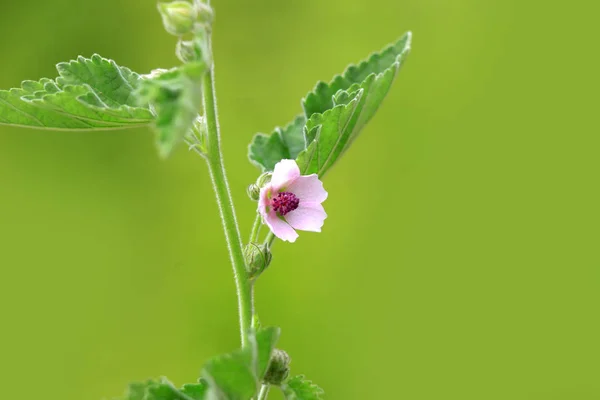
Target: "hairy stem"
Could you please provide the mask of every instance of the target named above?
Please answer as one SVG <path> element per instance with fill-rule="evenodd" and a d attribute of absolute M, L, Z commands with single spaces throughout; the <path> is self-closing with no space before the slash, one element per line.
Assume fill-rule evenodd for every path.
<path fill-rule="evenodd" d="M 267 399 L 270 387 L 268 384 L 267 384 L 262 385 L 262 386 L 258 396 L 257 400 L 263 400 Z"/>
<path fill-rule="evenodd" d="M 267 235 L 265 239 L 265 243 L 264 244 L 270 249 L 272 246 L 276 238 L 276 237 L 271 230 Z"/>
<path fill-rule="evenodd" d="M 260 231 L 261 225 L 262 225 L 261 218 L 260 214 L 257 214 L 257 215 L 254 222 L 250 237 L 249 243 L 257 242 Z"/>
<path fill-rule="evenodd" d="M 204 76 L 203 88 L 204 108 L 207 125 L 208 138 L 207 153 L 207 160 L 220 212 L 234 274 L 237 291 L 239 318 L 242 346 L 246 346 L 248 339 L 248 334 L 251 327 L 253 314 L 253 299 L 252 286 L 246 270 L 240 233 L 237 222 L 232 198 L 230 192 L 223 161 L 220 145 L 220 136 L 216 100 L 214 84 L 214 66 Z"/>

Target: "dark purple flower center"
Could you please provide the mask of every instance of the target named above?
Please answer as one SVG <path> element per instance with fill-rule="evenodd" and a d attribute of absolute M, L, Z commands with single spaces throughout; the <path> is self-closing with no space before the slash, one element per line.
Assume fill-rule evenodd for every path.
<path fill-rule="evenodd" d="M 298 197 L 294 194 L 290 192 L 280 192 L 273 198 L 271 203 L 273 208 L 279 215 L 283 216 L 292 211 L 296 210 L 299 205 L 299 201 Z"/>

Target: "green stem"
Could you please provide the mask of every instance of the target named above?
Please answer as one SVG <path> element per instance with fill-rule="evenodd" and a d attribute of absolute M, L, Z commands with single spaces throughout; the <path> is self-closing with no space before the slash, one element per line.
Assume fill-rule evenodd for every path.
<path fill-rule="evenodd" d="M 262 226 L 261 216 L 262 215 L 258 214 L 257 215 L 254 222 L 249 241 L 249 243 L 257 242 L 260 231 L 261 226 Z"/>
<path fill-rule="evenodd" d="M 207 125 L 207 160 L 220 212 L 234 274 L 237 292 L 239 317 L 242 347 L 246 346 L 248 339 L 248 334 L 251 327 L 254 307 L 253 300 L 252 286 L 246 270 L 241 238 L 237 222 L 232 198 L 230 192 L 223 161 L 220 145 L 220 136 L 214 82 L 214 66 L 205 75 L 203 85 L 204 108 Z"/>
<path fill-rule="evenodd" d="M 272 246 L 276 238 L 276 237 L 271 230 L 267 235 L 265 241 L 265 245 L 270 249 Z"/>
<path fill-rule="evenodd" d="M 263 400 L 267 399 L 270 387 L 268 384 L 267 384 L 262 385 L 262 386 L 258 396 L 257 400 Z"/>

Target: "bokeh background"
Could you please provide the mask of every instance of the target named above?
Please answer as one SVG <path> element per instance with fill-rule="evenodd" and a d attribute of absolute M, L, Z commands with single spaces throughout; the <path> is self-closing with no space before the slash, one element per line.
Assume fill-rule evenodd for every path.
<path fill-rule="evenodd" d="M 300 100 L 319 79 L 326 80 L 412 29 L 414 49 L 381 110 L 351 150 L 326 178 L 328 219 L 322 234 L 303 234 L 295 245 L 277 243 L 274 263 L 257 285 L 257 305 L 263 324 L 282 326 L 281 346 L 293 357 L 293 373 L 304 373 L 326 390 L 328 399 L 586 400 L 600 398 L 600 302 L 598 112 L 597 4 L 578 0 L 568 3 L 513 0 L 303 0 L 213 0 L 217 15 L 214 40 L 224 152 L 244 237 L 248 234 L 256 205 L 246 198 L 245 188 L 259 173 L 246 159 L 246 147 L 254 133 L 288 123 L 300 110 Z M 195 380 L 205 359 L 239 346 L 234 286 L 214 199 L 203 160 L 182 148 L 167 161 L 158 160 L 149 130 L 90 133 L 58 133 L 0 127 L 0 381 L 3 399 L 40 397 L 51 400 L 97 400 L 120 395 L 129 381 L 165 375 L 178 384 Z M 17 87 L 22 80 L 55 76 L 54 63 L 97 52 L 139 72 L 176 65 L 174 38 L 164 33 L 153 1 L 0 0 L 0 88 Z"/>

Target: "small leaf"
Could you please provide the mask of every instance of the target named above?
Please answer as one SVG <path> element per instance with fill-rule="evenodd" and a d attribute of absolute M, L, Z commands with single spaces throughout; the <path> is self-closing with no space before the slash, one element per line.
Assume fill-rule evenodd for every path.
<path fill-rule="evenodd" d="M 245 348 L 213 359 L 205 365 L 202 376 L 207 381 L 209 388 L 207 399 L 248 400 L 257 394 L 260 385 L 268 367 L 272 353 L 280 333 L 279 328 L 272 328 L 259 329 L 256 333 L 251 332 L 249 336 L 249 343 Z"/>
<path fill-rule="evenodd" d="M 255 335 L 251 335 L 251 340 L 255 340 L 257 350 L 256 371 L 258 380 L 262 381 L 266 373 L 270 363 L 272 354 L 280 335 L 280 329 L 275 327 L 271 327 L 267 328 L 261 329 Z"/>
<path fill-rule="evenodd" d="M 154 384 L 150 381 L 143 383 L 134 383 L 130 384 L 126 392 L 124 399 L 127 400 L 143 400 L 146 392 L 146 388 L 147 388 L 149 384 Z"/>
<path fill-rule="evenodd" d="M 270 135 L 260 134 L 255 135 L 249 147 L 249 159 L 256 165 L 264 171 L 272 171 L 276 163 L 283 159 L 295 159 L 299 153 L 306 148 L 303 130 L 306 120 L 305 115 L 300 115 L 284 128 L 277 127 Z"/>
<path fill-rule="evenodd" d="M 205 64 L 198 62 L 193 62 L 174 69 L 157 74 L 142 81 L 138 94 L 140 101 L 150 103 L 157 115 L 155 126 L 157 133 L 157 145 L 161 156 L 165 157 L 169 155 L 173 149 L 191 130 L 198 116 L 202 103 L 202 78 L 205 71 Z"/>
<path fill-rule="evenodd" d="M 290 379 L 285 384 L 281 386 L 281 388 L 285 396 L 286 400 L 323 400 L 324 391 L 319 387 L 308 380 L 306 380 L 304 376 L 300 375 Z"/>
<path fill-rule="evenodd" d="M 205 365 L 202 375 L 204 379 L 208 382 L 211 396 L 216 399 L 239 400 L 249 400 L 255 395 L 258 389 L 258 382 L 254 365 L 253 353 L 251 349 L 247 348 L 241 350 L 214 358 Z"/>
<path fill-rule="evenodd" d="M 130 384 L 130 385 L 123 400 L 204 400 L 204 391 L 207 388 L 203 382 L 196 384 L 186 385 L 180 390 L 175 387 L 172 383 L 165 378 L 162 378 L 158 381 L 149 380 L 143 383 L 138 383 Z"/>
<path fill-rule="evenodd" d="M 206 394 L 208 390 L 208 385 L 203 381 L 193 384 L 186 384 L 181 388 L 181 392 L 188 396 L 194 400 L 201 400 L 205 399 Z"/>
<path fill-rule="evenodd" d="M 39 81 L 24 81 L 21 88 L 8 90 L 0 90 L 0 124 L 59 130 L 90 130 L 119 129 L 149 125 L 155 118 L 147 106 L 138 106 L 134 94 L 141 80 L 139 75 L 124 67 L 120 67 L 113 61 L 94 54 L 90 59 L 80 57 L 76 60 L 56 65 L 60 76 L 54 80 L 44 78 Z"/>

